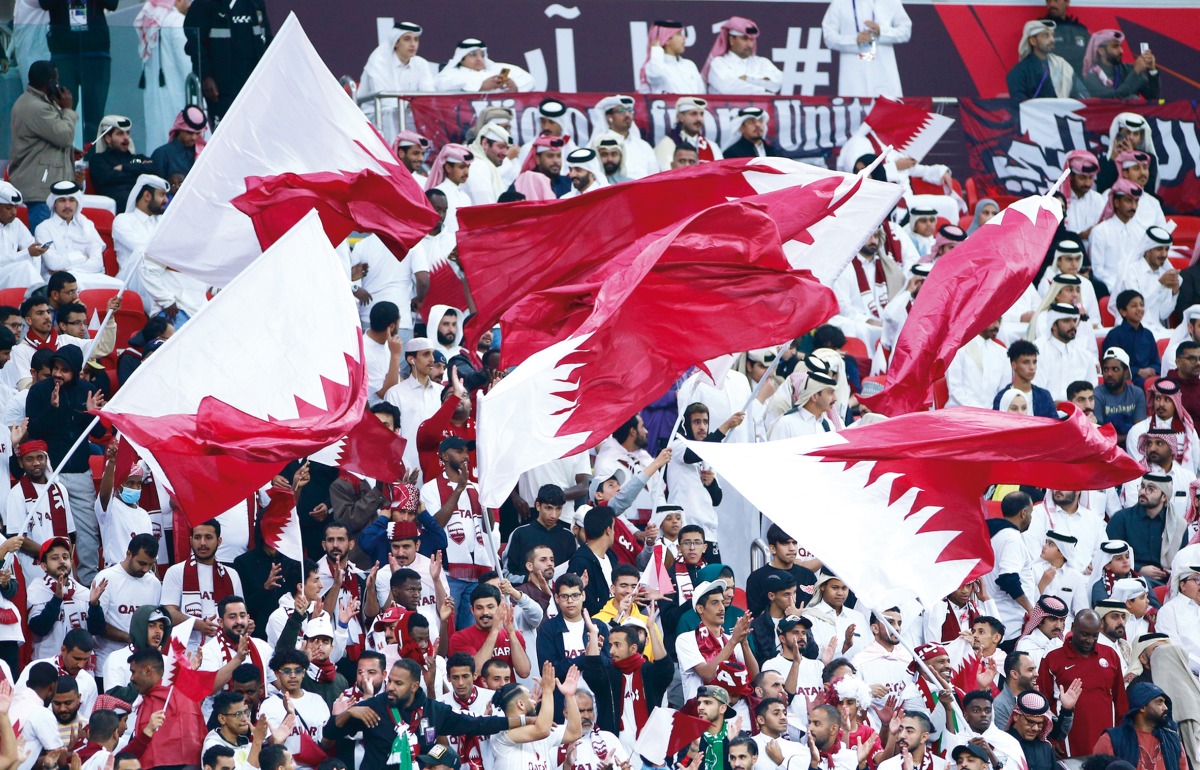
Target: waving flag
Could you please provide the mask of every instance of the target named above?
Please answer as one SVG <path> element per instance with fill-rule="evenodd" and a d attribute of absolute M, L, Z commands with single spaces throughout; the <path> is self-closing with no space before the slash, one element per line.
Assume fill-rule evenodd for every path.
<path fill-rule="evenodd" d="M 953 250 L 938 259 L 914 301 L 892 354 L 883 391 L 873 396 L 859 398 L 872 410 L 890 417 L 925 409 L 931 382 L 944 376 L 953 357 L 963 346 L 1007 311 L 1034 280 L 1063 216 L 1061 205 L 1050 196 L 1032 196 L 1011 204 Z"/>
<path fill-rule="evenodd" d="M 187 646 L 194 623 L 194 618 L 189 618 L 183 622 L 173 627 L 166 654 L 164 654 L 164 671 L 162 684 L 172 688 L 188 700 L 198 703 L 212 695 L 217 671 L 198 671 L 192 668 L 188 655 Z"/>
<path fill-rule="evenodd" d="M 390 483 L 402 480 L 405 470 L 402 459 L 406 444 L 405 439 L 390 430 L 372 412 L 366 411 L 348 435 L 308 456 L 309 460 L 333 467 L 361 477 L 367 477 Z"/>
<path fill-rule="evenodd" d="M 478 313 L 469 323 L 463 345 L 471 350 L 483 332 L 502 322 L 504 365 L 514 365 L 554 342 L 563 340 L 581 328 L 590 304 L 586 296 L 553 311 L 565 315 L 535 315 L 531 306 L 542 296 L 570 294 L 566 288 L 617 274 L 645 244 L 708 208 L 743 199 L 765 206 L 770 218 L 778 222 L 783 251 L 792 269 L 810 271 L 817 280 L 829 287 L 869 235 L 900 198 L 899 186 L 830 171 L 781 158 L 730 159 L 681 169 L 553 202 L 531 202 L 459 209 L 458 251 Z M 748 342 L 715 352 L 719 354 L 750 349 Z M 787 335 L 763 342 L 772 345 Z"/>
<path fill-rule="evenodd" d="M 301 564 L 304 560 L 304 555 L 300 524 L 296 510 L 294 494 L 290 491 L 273 487 L 266 492 L 270 500 L 260 517 L 260 528 L 264 542 L 283 555 Z"/>
<path fill-rule="evenodd" d="M 951 118 L 913 107 L 894 99 L 879 97 L 875 101 L 870 111 L 864 119 L 864 125 L 878 143 L 880 149 L 889 145 L 897 152 L 918 161 L 922 160 L 955 121 Z"/>
<path fill-rule="evenodd" d="M 437 224 L 437 217 L 413 178 L 324 64 L 292 13 L 281 28 L 179 190 L 145 252 L 152 258 L 210 285 L 224 286 L 312 208 L 318 208 L 329 239 L 336 244 L 356 228 L 377 233 L 397 253 L 403 253 Z"/>
<path fill-rule="evenodd" d="M 894 588 L 908 589 L 929 606 L 968 581 L 990 571 L 993 557 L 981 499 L 990 484 L 1020 483 L 1049 488 L 1102 489 L 1136 478 L 1142 473 L 1141 466 L 1117 447 L 1111 425 L 1098 428 L 1069 404 L 1068 418 L 1059 420 L 963 407 L 911 414 L 844 431 L 758 444 L 687 443 L 695 452 L 773 522 L 799 538 L 802 544 L 860 595 L 880 595 Z M 804 505 L 796 505 L 796 489 L 804 489 Z"/>
<path fill-rule="evenodd" d="M 650 714 L 648 720 L 640 731 L 636 741 L 635 751 L 656 766 L 661 766 L 704 733 L 710 725 L 707 721 L 675 710 L 658 706 Z"/>
<path fill-rule="evenodd" d="M 549 343 L 480 399 L 477 444 L 484 505 L 499 506 L 524 471 L 595 446 L 627 418 L 667 388 L 689 367 L 733 350 L 749 349 L 807 332 L 834 314 L 837 304 L 832 292 L 806 271 L 791 269 L 783 253 L 781 233 L 765 208 L 742 200 L 712 207 L 659 236 L 645 239 L 612 260 L 613 273 L 532 295 L 514 302 L 513 322 L 505 330 L 504 345 L 539 347 Z M 552 335 L 561 321 L 582 321 L 565 340 L 554 341 Z M 796 201 L 796 212 L 803 212 L 805 190 L 798 188 L 783 193 Z"/>
<path fill-rule="evenodd" d="M 250 497 L 288 462 L 318 450 L 345 435 L 360 421 L 367 401 L 360 321 L 345 272 L 314 211 L 271 247 L 134 373 L 99 414 L 104 423 L 117 427 L 151 465 L 156 480 L 167 487 L 193 525 L 204 522 Z M 264 297 L 283 298 L 264 313 Z"/>

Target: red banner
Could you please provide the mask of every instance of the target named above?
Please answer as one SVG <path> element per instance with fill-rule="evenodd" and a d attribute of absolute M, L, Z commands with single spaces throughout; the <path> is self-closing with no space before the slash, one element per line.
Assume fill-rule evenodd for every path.
<path fill-rule="evenodd" d="M 1087 149 L 1099 156 L 1107 155 L 1110 125 L 1119 112 L 1134 112 L 1148 119 L 1158 162 L 1159 197 L 1167 214 L 1194 215 L 1200 213 L 1200 142 L 1196 126 L 1200 120 L 1195 103 L 1181 101 L 1158 104 L 1131 104 L 1123 102 L 1046 99 L 1026 101 L 1018 107 L 1006 99 L 988 100 L 960 99 L 958 114 L 965 137 L 971 176 L 975 177 L 981 195 L 1024 196 L 1044 189 L 1061 174 L 1066 154 L 1075 149 Z"/>

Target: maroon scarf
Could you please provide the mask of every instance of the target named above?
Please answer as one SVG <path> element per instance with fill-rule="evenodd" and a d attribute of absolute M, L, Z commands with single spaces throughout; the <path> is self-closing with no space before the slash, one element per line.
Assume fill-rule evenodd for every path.
<path fill-rule="evenodd" d="M 212 599 L 214 603 L 219 603 L 222 599 L 235 593 L 232 580 L 227 569 L 218 562 L 214 561 L 213 568 L 213 595 Z M 198 572 L 198 563 L 193 552 L 185 564 L 183 572 L 183 593 L 201 594 Z"/>
<path fill-rule="evenodd" d="M 461 762 L 471 770 L 482 770 L 481 739 L 478 735 L 459 735 L 454 737 L 458 744 L 458 752 Z M 470 706 L 477 697 L 477 689 L 473 684 L 470 695 L 466 701 L 459 699 L 456 693 L 451 692 L 454 702 L 464 714 L 471 715 Z"/>
<path fill-rule="evenodd" d="M 74 586 L 74 582 L 68 578 L 62 597 L 63 604 L 71 601 L 75 593 Z M 43 579 L 49 590 L 53 594 L 60 582 L 48 575 L 44 575 Z"/>
<path fill-rule="evenodd" d="M 336 676 L 337 671 L 334 663 L 327 659 L 321 662 L 311 660 L 308 668 L 307 675 L 316 682 L 323 683 L 333 682 Z"/>
<path fill-rule="evenodd" d="M 348 559 L 343 569 L 341 587 L 348 592 L 353 600 L 358 601 L 361 615 L 362 608 L 360 587 L 356 576 L 351 570 L 351 564 Z M 365 630 L 360 620 L 360 633 L 347 644 L 346 653 L 349 659 L 356 662 L 359 658 L 363 649 Z M 333 566 L 327 554 L 324 558 L 331 575 Z"/>
<path fill-rule="evenodd" d="M 681 605 L 686 605 L 690 604 L 695 585 L 692 579 L 686 563 L 682 556 L 674 560 L 673 567 L 678 600 Z M 700 563 L 695 566 L 699 569 L 707 565 L 703 558 Z"/>
<path fill-rule="evenodd" d="M 50 485 L 48 495 L 50 515 L 53 531 L 53 537 L 68 537 L 66 517 L 66 510 L 61 489 L 56 482 L 55 484 Z M 40 496 L 29 476 L 24 475 L 20 481 L 21 490 L 26 503 L 36 503 Z M 36 511 L 34 516 L 41 516 Z"/>
<path fill-rule="evenodd" d="M 57 350 L 58 346 L 58 331 L 52 327 L 50 333 L 45 341 L 40 340 L 33 331 L 32 329 L 27 330 L 24 339 L 35 351 L 44 347 L 50 350 Z"/>
<path fill-rule="evenodd" d="M 222 631 L 217 636 L 218 641 L 223 657 L 223 661 L 227 663 L 233 659 L 237 653 L 237 644 L 232 642 L 228 637 L 227 633 Z M 248 652 L 250 660 L 257 669 L 265 675 L 266 669 L 257 646 L 252 637 L 248 643 Z M 232 681 L 224 688 L 230 689 Z"/>
<path fill-rule="evenodd" d="M 886 291 L 881 297 L 875 297 L 875 286 L 886 285 L 886 279 L 882 262 L 878 253 L 874 260 L 874 286 L 869 283 L 861 260 L 857 258 L 852 258 L 851 262 L 854 267 L 860 294 L 868 294 L 877 301 L 879 306 L 876 315 L 881 314 L 887 303 Z"/>
<path fill-rule="evenodd" d="M 731 655 L 730 659 L 720 663 L 716 672 L 708 683 L 716 683 L 725 688 L 730 694 L 745 697 L 751 693 L 747 669 Z M 722 631 L 719 635 L 713 636 L 702 623 L 695 633 L 698 650 L 706 661 L 711 661 L 719 654 L 730 637 Z"/>
<path fill-rule="evenodd" d="M 631 697 L 633 704 L 634 717 L 636 725 L 635 735 L 639 735 L 649 716 L 646 693 L 642 673 L 642 668 L 647 659 L 639 653 L 620 660 L 612 660 L 612 664 L 622 675 L 623 686 L 622 703 Z M 620 727 L 623 732 L 627 727 L 622 721 Z M 624 679 L 627 675 L 632 675 L 629 680 Z"/>

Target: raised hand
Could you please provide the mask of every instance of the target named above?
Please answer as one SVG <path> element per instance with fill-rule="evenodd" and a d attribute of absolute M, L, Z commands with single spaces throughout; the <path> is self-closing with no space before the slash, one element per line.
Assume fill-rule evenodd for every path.
<path fill-rule="evenodd" d="M 573 697 L 577 692 L 580 673 L 576 666 L 571 666 L 568 671 L 564 681 L 560 682 L 556 681 L 557 689 L 567 698 Z"/>
<path fill-rule="evenodd" d="M 302 614 L 306 613 L 310 605 L 310 602 L 305 593 L 303 584 L 297 582 L 296 587 L 296 592 L 294 595 L 293 605 L 295 612 Z"/>
<path fill-rule="evenodd" d="M 430 560 L 429 565 L 429 572 L 432 582 L 439 582 L 443 569 L 443 560 L 442 551 L 437 551 Z"/>
<path fill-rule="evenodd" d="M 540 681 L 540 688 L 543 693 L 549 693 L 554 691 L 557 683 L 553 663 L 548 661 L 543 664 L 542 675 Z"/>
<path fill-rule="evenodd" d="M 263 589 L 268 592 L 282 584 L 282 569 L 280 563 L 272 563 L 269 574 L 263 585 Z"/>
<path fill-rule="evenodd" d="M 1061 692 L 1059 697 L 1060 707 L 1068 710 L 1074 709 L 1082 693 L 1083 689 L 1082 680 L 1077 678 L 1073 680 L 1069 686 Z"/>
<path fill-rule="evenodd" d="M 278 726 L 271 729 L 271 737 L 275 743 L 284 743 L 294 730 L 296 719 L 294 712 L 289 712 L 287 716 L 282 720 Z"/>
<path fill-rule="evenodd" d="M 339 613 L 339 619 L 342 624 L 348 624 L 352 619 L 356 617 L 359 611 L 360 601 L 356 599 L 352 599 L 343 606 Z"/>
<path fill-rule="evenodd" d="M 438 611 L 439 617 L 441 621 L 447 621 L 453 613 L 455 605 L 453 599 L 449 596 L 447 596 L 439 607 Z"/>
<path fill-rule="evenodd" d="M 6 680 L 0 680 L 0 712 L 9 713 L 13 695 L 13 689 L 12 684 Z"/>
<path fill-rule="evenodd" d="M 105 591 L 108 585 L 107 579 L 100 579 L 93 584 L 90 591 L 89 604 L 97 604 Z"/>
<path fill-rule="evenodd" d="M 737 621 L 731 633 L 731 635 L 735 642 L 740 644 L 748 638 L 750 632 L 751 618 L 750 613 L 745 613 Z"/>

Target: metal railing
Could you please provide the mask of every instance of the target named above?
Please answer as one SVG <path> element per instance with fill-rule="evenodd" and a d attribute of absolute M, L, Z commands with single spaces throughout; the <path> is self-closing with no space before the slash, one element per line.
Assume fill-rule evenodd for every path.
<path fill-rule="evenodd" d="M 750 556 L 751 566 L 751 571 L 756 570 L 766 565 L 770 560 L 770 554 L 768 544 L 761 538 L 756 538 L 751 544 L 751 552 Z"/>

